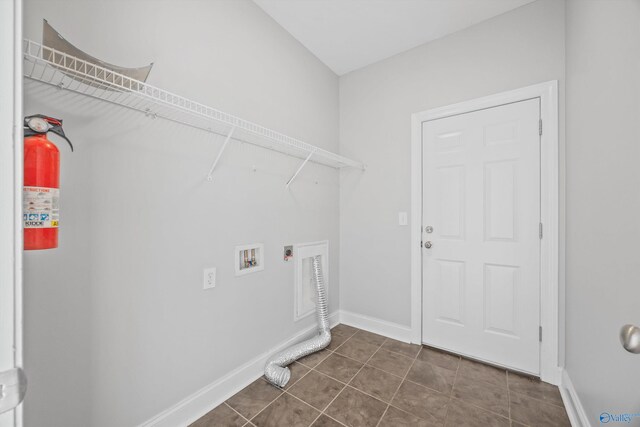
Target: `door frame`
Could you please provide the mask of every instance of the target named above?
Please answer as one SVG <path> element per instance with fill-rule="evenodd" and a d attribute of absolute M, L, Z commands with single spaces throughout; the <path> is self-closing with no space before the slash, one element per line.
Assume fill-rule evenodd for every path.
<path fill-rule="evenodd" d="M 22 0 L 0 0 L 3 13 L 0 13 L 0 30 L 5 37 L 0 38 L 0 51 L 6 61 L 0 65 L 0 112 L 0 334 L 2 342 L 0 350 L 0 371 L 23 366 L 22 257 L 23 240 L 22 229 L 22 192 L 23 150 L 22 123 L 23 119 L 22 94 L 22 63 L 23 59 L 22 46 Z M 0 426 L 19 427 L 23 425 L 23 405 L 19 404 L 14 410 L 0 414 Z"/>
<path fill-rule="evenodd" d="M 541 137 L 541 221 L 543 225 L 543 237 L 541 241 L 540 280 L 540 296 L 541 310 L 540 315 L 543 337 L 540 347 L 540 376 L 543 381 L 557 385 L 561 379 L 561 364 L 559 359 L 560 337 L 564 338 L 559 329 L 564 322 L 560 316 L 564 316 L 564 310 L 560 310 L 559 263 L 559 152 L 558 81 L 554 80 L 517 89 L 412 114 L 411 181 L 411 341 L 417 343 L 422 343 L 422 196 L 422 122 L 433 120 L 531 99 L 539 98 L 543 131 Z"/>

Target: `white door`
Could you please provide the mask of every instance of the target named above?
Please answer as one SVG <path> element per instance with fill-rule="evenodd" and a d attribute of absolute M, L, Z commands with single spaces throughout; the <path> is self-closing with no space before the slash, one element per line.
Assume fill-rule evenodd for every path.
<path fill-rule="evenodd" d="M 422 126 L 423 162 L 423 226 L 433 228 L 422 233 L 422 240 L 431 244 L 423 247 L 423 343 L 528 373 L 539 374 L 540 276 L 540 138 L 539 132 L 540 100 L 536 98 L 426 122 Z"/>

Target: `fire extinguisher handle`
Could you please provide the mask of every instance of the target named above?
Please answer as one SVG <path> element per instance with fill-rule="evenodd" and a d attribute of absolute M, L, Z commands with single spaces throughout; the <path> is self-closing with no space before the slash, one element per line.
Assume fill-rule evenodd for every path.
<path fill-rule="evenodd" d="M 75 151 L 71 142 L 66 136 L 61 126 L 52 126 L 50 130 L 50 132 L 52 132 L 58 135 L 67 141 L 70 147 L 72 152 Z"/>
<path fill-rule="evenodd" d="M 62 126 L 62 120 L 39 114 L 24 117 L 24 137 L 40 134 L 45 134 L 48 132 L 53 132 L 66 140 L 70 147 L 72 152 L 74 151 L 72 143 L 66 136 Z M 42 123 L 46 121 L 46 126 Z"/>

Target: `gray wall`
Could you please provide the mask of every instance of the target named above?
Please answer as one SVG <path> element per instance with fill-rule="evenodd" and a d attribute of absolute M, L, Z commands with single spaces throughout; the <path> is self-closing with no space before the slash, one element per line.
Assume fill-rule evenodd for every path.
<path fill-rule="evenodd" d="M 566 118 L 567 158 L 567 218 L 566 311 L 567 315 L 566 368 L 593 426 L 599 424 L 599 413 L 640 413 L 640 356 L 624 352 L 618 341 L 619 328 L 626 323 L 640 324 L 640 287 L 637 280 L 640 275 L 640 221 L 640 173 L 638 167 L 640 153 L 640 0 L 569 0 L 567 4 L 567 110 Z M 635 418 L 631 425 L 640 426 L 640 419 Z"/>
<path fill-rule="evenodd" d="M 129 426 L 141 423 L 315 322 L 313 316 L 293 323 L 293 263 L 282 262 L 282 245 L 326 239 L 330 240 L 330 311 L 338 310 L 339 175 L 334 169 L 309 164 L 288 192 L 283 186 L 301 161 L 245 144 L 230 144 L 211 184 L 204 177 L 222 143 L 222 138 L 53 89 L 27 85 L 25 114 L 44 113 L 62 118 L 77 150 L 71 154 L 63 143 L 60 246 L 59 250 L 25 253 L 26 365 L 31 384 L 26 403 L 26 426 Z M 41 21 L 44 17 L 68 39 L 86 51 L 112 63 L 135 66 L 155 62 L 148 82 L 332 150 L 338 150 L 338 78 L 250 1 L 53 1 L 25 0 L 25 37 L 41 39 Z M 233 246 L 253 242 L 265 243 L 267 265 L 263 272 L 235 278 L 233 268 Z M 203 267 L 218 267 L 218 286 L 213 290 L 202 291 Z"/>
<path fill-rule="evenodd" d="M 347 172 L 341 176 L 340 220 L 341 258 L 340 272 L 342 309 L 403 325 L 410 326 L 410 230 L 416 227 L 398 227 L 398 211 L 410 211 L 410 170 L 411 114 L 429 109 L 550 80 L 560 80 L 562 114 L 564 63 L 564 2 L 557 0 L 540 0 L 485 22 L 346 75 L 340 78 L 340 135 L 342 152 L 360 159 L 369 165 L 367 172 L 361 175 Z"/>

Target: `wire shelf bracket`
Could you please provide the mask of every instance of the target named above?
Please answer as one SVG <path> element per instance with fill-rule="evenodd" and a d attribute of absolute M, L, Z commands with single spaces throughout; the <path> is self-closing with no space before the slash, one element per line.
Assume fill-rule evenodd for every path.
<path fill-rule="evenodd" d="M 232 127 L 226 137 L 224 142 L 217 155 L 211 167 L 207 176 L 207 181 L 211 182 L 214 180 L 213 179 L 212 175 L 221 157 L 227 146 L 227 145 L 232 137 L 236 127 Z"/>
<path fill-rule="evenodd" d="M 285 188 L 289 189 L 290 184 L 293 182 L 300 172 L 309 161 L 314 154 L 315 154 L 315 150 L 311 151 L 304 161 L 297 170 L 294 174 L 288 181 L 286 184 Z"/>
<path fill-rule="evenodd" d="M 238 117 L 156 87 L 72 56 L 25 38 L 23 42 L 24 56 L 23 74 L 25 78 L 140 112 L 152 118 L 160 118 L 189 126 L 225 137 L 225 142 L 207 176 L 207 180 L 212 180 L 212 175 L 223 152 L 230 140 L 236 140 L 272 150 L 304 160 L 301 167 L 287 184 L 291 183 L 303 167 L 309 162 L 336 168 L 352 168 L 365 170 L 364 164 Z"/>

